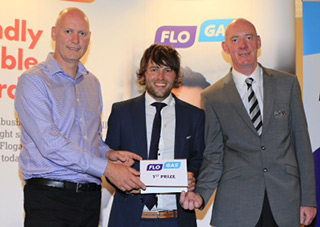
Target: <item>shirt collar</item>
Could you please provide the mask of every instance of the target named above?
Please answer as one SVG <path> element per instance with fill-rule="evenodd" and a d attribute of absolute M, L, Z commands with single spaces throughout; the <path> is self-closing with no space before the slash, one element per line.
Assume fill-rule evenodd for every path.
<path fill-rule="evenodd" d="M 66 75 L 62 69 L 61 68 L 57 61 L 55 60 L 53 56 L 53 52 L 50 52 L 47 57 L 45 61 L 45 62 L 48 67 L 49 73 L 50 75 L 54 75 L 58 73 L 62 73 L 65 75 Z M 89 74 L 89 73 L 82 63 L 80 61 L 78 64 L 78 71 L 76 76 L 76 80 L 77 79 L 82 76 L 85 75 Z"/>
<path fill-rule="evenodd" d="M 254 79 L 254 83 L 260 84 L 261 82 L 262 69 L 261 68 L 258 63 L 256 68 L 252 74 L 248 76 L 244 75 L 237 71 L 233 68 L 232 69 L 232 75 L 234 79 L 235 83 L 241 86 L 244 84 L 245 84 L 245 80 L 248 78 L 252 78 Z"/>
<path fill-rule="evenodd" d="M 146 90 L 145 94 L 145 98 L 146 102 L 145 100 L 146 107 L 149 106 L 151 106 L 152 103 L 157 102 Z M 173 106 L 175 103 L 174 99 L 171 93 L 170 94 L 166 99 L 162 101 L 162 103 L 166 103 L 168 107 L 169 106 Z"/>

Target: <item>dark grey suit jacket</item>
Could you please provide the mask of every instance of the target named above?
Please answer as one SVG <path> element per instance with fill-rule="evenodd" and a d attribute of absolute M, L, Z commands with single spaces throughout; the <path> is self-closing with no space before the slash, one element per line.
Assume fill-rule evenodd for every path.
<path fill-rule="evenodd" d="M 141 96 L 125 101 L 114 104 L 108 121 L 108 129 L 106 142 L 113 150 L 127 150 L 135 153 L 147 160 L 147 144 L 146 127 L 145 104 L 145 95 Z M 187 159 L 187 166 L 188 172 L 192 172 L 197 178 L 202 161 L 202 155 L 204 148 L 204 112 L 198 108 L 182 101 L 178 99 L 174 96 L 175 102 L 176 118 L 174 159 Z M 138 227 L 141 217 L 144 204 L 142 195 L 130 195 L 117 190 L 114 199 L 109 220 L 109 227 Z M 180 227 L 196 227 L 195 211 L 184 211 L 178 203 L 180 194 L 177 194 L 178 222 Z M 139 169 L 139 163 L 135 162 L 134 168 Z"/>
<path fill-rule="evenodd" d="M 263 118 L 263 130 L 261 138 L 257 133 L 243 104 L 231 75 L 231 71 L 222 79 L 207 89 L 201 95 L 206 116 L 205 131 L 205 141 L 206 145 L 203 162 L 198 179 L 196 190 L 204 199 L 207 204 L 214 190 L 217 189 L 212 215 L 211 224 L 217 227 L 242 227 L 255 226 L 261 213 L 265 191 L 267 192 L 273 216 L 280 227 L 300 227 L 300 206 L 316 207 L 314 165 L 299 84 L 296 76 L 286 73 L 269 69 L 263 68 L 264 109 Z"/>

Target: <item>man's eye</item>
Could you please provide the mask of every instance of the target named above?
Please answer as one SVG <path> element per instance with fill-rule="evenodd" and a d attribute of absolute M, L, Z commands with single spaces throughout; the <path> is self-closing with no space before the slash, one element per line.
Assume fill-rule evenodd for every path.
<path fill-rule="evenodd" d="M 238 39 L 232 39 L 231 42 L 233 43 L 237 43 Z"/>
<path fill-rule="evenodd" d="M 172 69 L 171 68 L 168 68 L 164 71 L 168 73 L 172 72 Z"/>
<path fill-rule="evenodd" d="M 64 32 L 67 34 L 71 34 L 73 32 L 69 29 L 68 29 Z"/>
<path fill-rule="evenodd" d="M 86 32 L 80 32 L 80 36 L 84 37 L 88 34 Z"/>

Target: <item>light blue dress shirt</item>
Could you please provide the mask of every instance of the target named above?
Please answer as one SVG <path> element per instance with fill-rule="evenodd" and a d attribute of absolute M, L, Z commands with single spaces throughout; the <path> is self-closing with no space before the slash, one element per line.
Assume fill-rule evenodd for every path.
<path fill-rule="evenodd" d="M 111 149 L 103 142 L 101 134 L 102 129 L 101 124 L 102 102 L 100 83 L 94 75 L 87 71 L 85 67 L 79 62 L 78 69 L 75 79 L 64 73 L 53 57 L 53 53 L 50 53 L 45 61 L 23 73 L 19 80 L 16 91 L 15 98 L 15 107 L 21 123 L 21 132 L 22 130 L 21 142 L 23 146 L 19 158 L 19 164 L 24 180 L 37 177 L 69 181 L 79 183 L 101 183 L 101 178 L 104 174 L 107 165 L 106 152 Z"/>

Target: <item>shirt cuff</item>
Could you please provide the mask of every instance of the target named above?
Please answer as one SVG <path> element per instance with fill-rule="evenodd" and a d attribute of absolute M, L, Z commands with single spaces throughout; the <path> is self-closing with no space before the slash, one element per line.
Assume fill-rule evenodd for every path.
<path fill-rule="evenodd" d="M 100 145 L 101 156 L 102 158 L 106 158 L 106 155 L 109 150 L 112 150 L 109 146 L 103 143 L 101 147 Z"/>
<path fill-rule="evenodd" d="M 108 161 L 105 159 L 100 158 L 98 157 L 94 157 L 91 164 L 88 169 L 87 173 L 94 176 L 100 177 L 104 176 L 105 171 L 108 164 Z"/>

